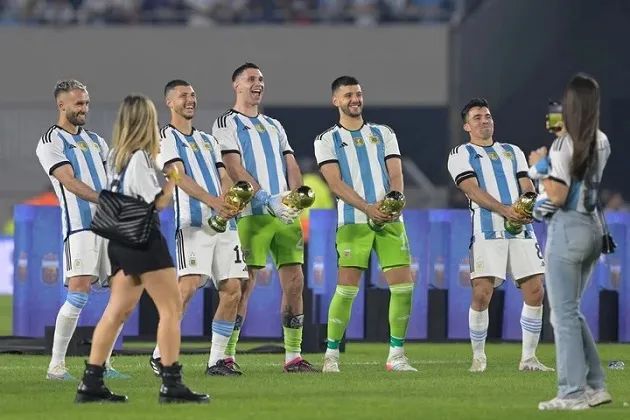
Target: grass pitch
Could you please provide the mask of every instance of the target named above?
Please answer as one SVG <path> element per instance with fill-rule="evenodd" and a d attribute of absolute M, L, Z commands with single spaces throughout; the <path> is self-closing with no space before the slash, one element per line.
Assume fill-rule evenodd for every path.
<path fill-rule="evenodd" d="M 612 404 L 583 412 L 540 413 L 536 403 L 553 397 L 556 389 L 556 373 L 519 372 L 520 344 L 491 344 L 487 346 L 488 370 L 481 374 L 468 373 L 471 352 L 468 344 L 407 344 L 406 353 L 419 372 L 385 372 L 386 344 L 362 344 L 348 343 L 346 353 L 341 355 L 341 374 L 284 374 L 281 370 L 283 355 L 246 355 L 236 356 L 246 375 L 236 378 L 206 377 L 203 370 L 207 359 L 205 355 L 186 355 L 182 357 L 185 379 L 192 389 L 209 393 L 213 399 L 209 405 L 160 406 L 157 402 L 159 381 L 149 369 L 148 356 L 122 356 L 114 358 L 114 367 L 133 376 L 132 380 L 112 380 L 106 384 L 115 392 L 128 394 L 130 401 L 122 405 L 77 405 L 73 403 L 75 389 L 82 372 L 83 358 L 68 358 L 67 365 L 77 381 L 55 382 L 44 379 L 49 357 L 0 355 L 0 419 L 62 419 L 66 418 L 99 419 L 246 419 L 380 419 L 491 419 L 568 418 L 630 419 L 630 408 L 623 404 L 630 401 L 630 376 L 627 370 L 607 370 L 609 388 L 614 400 Z M 600 352 L 605 366 L 611 360 L 630 360 L 630 345 L 600 345 Z M 542 344 L 537 354 L 543 363 L 555 367 L 554 346 Z M 304 355 L 313 364 L 321 366 L 321 355 Z"/>

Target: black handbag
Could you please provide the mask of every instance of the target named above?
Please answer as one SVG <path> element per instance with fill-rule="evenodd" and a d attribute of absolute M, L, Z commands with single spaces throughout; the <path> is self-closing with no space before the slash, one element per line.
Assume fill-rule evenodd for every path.
<path fill-rule="evenodd" d="M 598 190 L 595 200 L 595 207 L 594 211 L 597 213 L 602 229 L 602 254 L 611 254 L 615 252 L 617 246 L 609 230 L 604 212 L 604 207 Z M 595 171 L 597 167 L 595 158 L 590 162 L 585 179 L 587 179 Z M 594 152 L 593 148 L 590 152 Z"/>
<path fill-rule="evenodd" d="M 148 203 L 141 199 L 123 194 L 116 191 L 121 183 L 124 175 L 125 170 L 119 177 L 113 181 L 111 190 L 104 189 L 100 192 L 97 207 L 89 229 L 96 234 L 110 240 L 119 242 L 130 247 L 139 247 L 146 245 L 152 230 L 159 227 L 159 220 L 155 211 L 155 202 Z"/>
<path fill-rule="evenodd" d="M 595 211 L 599 219 L 602 229 L 602 254 L 611 254 L 615 252 L 617 246 L 609 230 L 605 216 L 604 211 L 604 207 L 601 198 L 598 193 L 596 200 Z"/>
<path fill-rule="evenodd" d="M 600 204 L 596 210 L 602 226 L 603 231 L 602 240 L 602 254 L 611 254 L 615 252 L 617 246 L 608 228 L 604 213 L 603 206 Z"/>

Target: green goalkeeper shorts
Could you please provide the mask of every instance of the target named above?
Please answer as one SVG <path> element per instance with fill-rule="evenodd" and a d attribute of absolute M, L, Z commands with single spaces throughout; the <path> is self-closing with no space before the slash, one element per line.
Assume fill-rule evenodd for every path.
<path fill-rule="evenodd" d="M 394 222 L 385 224 L 385 229 L 379 232 L 375 232 L 366 224 L 350 224 L 339 227 L 336 236 L 336 244 L 339 267 L 355 267 L 367 270 L 371 252 L 374 249 L 383 270 L 410 265 L 411 259 L 405 225 L 401 222 Z"/>
<path fill-rule="evenodd" d="M 276 267 L 289 264 L 303 264 L 304 258 L 304 244 L 301 225 L 298 218 L 293 224 L 288 225 L 272 215 L 250 215 L 238 219 L 237 226 L 243 254 L 243 258 L 248 267 L 258 268 L 267 266 L 267 256 L 269 251 Z"/>

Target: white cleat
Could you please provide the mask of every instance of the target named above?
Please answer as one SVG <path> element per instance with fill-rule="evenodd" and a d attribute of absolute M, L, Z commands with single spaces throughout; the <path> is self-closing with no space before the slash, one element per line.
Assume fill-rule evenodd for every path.
<path fill-rule="evenodd" d="M 74 380 L 73 376 L 71 375 L 66 367 L 64 362 L 62 362 L 48 369 L 47 373 L 46 378 L 50 380 Z"/>
<path fill-rule="evenodd" d="M 519 371 L 537 371 L 550 372 L 554 372 L 555 370 L 542 364 L 535 356 L 531 358 L 520 362 L 519 367 Z"/>
<path fill-rule="evenodd" d="M 327 356 L 324 358 L 323 369 L 322 367 L 322 372 L 327 373 L 338 373 L 340 372 L 339 367 L 339 358 L 334 356 Z"/>
<path fill-rule="evenodd" d="M 607 404 L 612 402 L 612 398 L 610 394 L 603 390 L 596 390 L 591 388 L 587 388 L 586 395 L 588 402 L 589 407 L 596 407 L 602 405 Z"/>
<path fill-rule="evenodd" d="M 483 372 L 486 370 L 487 364 L 487 359 L 484 357 L 477 357 L 473 359 L 473 361 L 471 367 L 469 368 L 469 372 Z"/>
<path fill-rule="evenodd" d="M 549 401 L 539 403 L 538 409 L 542 411 L 576 411 L 590 409 L 589 403 L 585 395 L 581 397 L 572 399 L 560 398 L 555 398 Z"/>
<path fill-rule="evenodd" d="M 417 369 L 410 365 L 408 358 L 404 355 L 400 355 L 389 358 L 386 363 L 386 367 L 387 371 L 402 371 L 417 372 Z"/>

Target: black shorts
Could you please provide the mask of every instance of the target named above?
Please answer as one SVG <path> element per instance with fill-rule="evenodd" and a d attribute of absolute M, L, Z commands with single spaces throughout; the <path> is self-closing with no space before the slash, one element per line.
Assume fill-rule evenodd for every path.
<path fill-rule="evenodd" d="M 174 263 L 168 248 L 168 244 L 162 234 L 159 230 L 153 230 L 150 235 L 147 244 L 141 248 L 133 248 L 112 240 L 108 242 L 108 255 L 111 263 L 112 273 L 113 277 L 120 269 L 127 275 L 138 276 L 145 273 L 167 268 L 174 268 Z"/>

